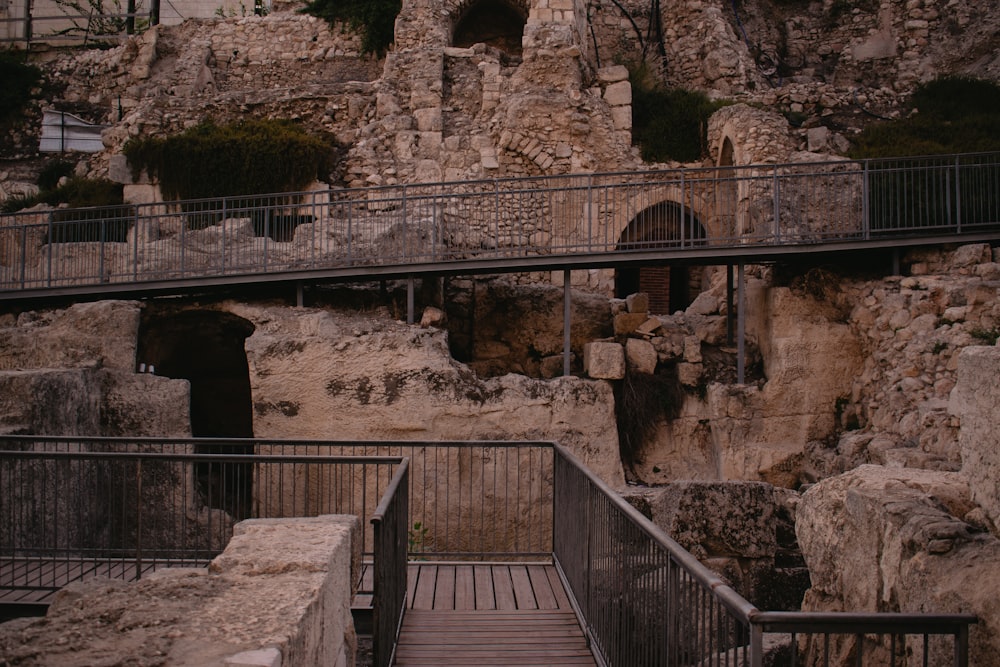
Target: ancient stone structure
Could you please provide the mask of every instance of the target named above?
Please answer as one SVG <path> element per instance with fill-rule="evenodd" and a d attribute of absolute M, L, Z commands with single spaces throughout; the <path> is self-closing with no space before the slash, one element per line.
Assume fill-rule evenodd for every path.
<path fill-rule="evenodd" d="M 359 521 L 354 517 L 328 515 L 314 518 L 251 520 L 239 523 L 227 548 L 205 569 L 171 568 L 154 573 L 135 583 L 100 578 L 74 583 L 62 590 L 44 618 L 25 618 L 0 625 L 0 654 L 14 665 L 37 666 L 60 664 L 112 664 L 116 663 L 190 665 L 218 664 L 269 667 L 304 667 L 321 664 L 336 667 L 354 667 L 356 640 L 350 607 L 360 569 Z"/>

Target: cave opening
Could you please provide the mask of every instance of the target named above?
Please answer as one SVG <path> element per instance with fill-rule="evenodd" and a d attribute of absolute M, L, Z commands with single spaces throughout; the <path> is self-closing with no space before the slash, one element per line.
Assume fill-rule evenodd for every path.
<path fill-rule="evenodd" d="M 702 290 L 702 268 L 683 265 L 671 264 L 620 267 L 615 270 L 615 297 L 622 298 L 637 292 L 644 292 L 649 296 L 650 312 L 663 315 L 686 309 Z M 632 219 L 619 238 L 618 250 L 629 250 L 677 247 L 683 245 L 703 245 L 706 241 L 706 231 L 698 219 L 689 210 L 672 201 L 664 201 L 644 209 Z"/>
<path fill-rule="evenodd" d="M 249 370 L 244 343 L 254 330 L 254 325 L 246 319 L 225 312 L 195 309 L 161 314 L 144 311 L 139 338 L 139 369 L 169 378 L 189 380 L 190 386 L 190 418 L 192 435 L 197 438 L 240 439 L 253 437 L 252 404 Z M 252 493 L 252 464 L 212 462 L 195 464 L 195 476 L 198 489 L 207 506 L 224 510 L 239 519 L 249 516 Z M 221 443 L 196 446 L 195 454 L 253 454 L 252 445 Z"/>
<path fill-rule="evenodd" d="M 518 3 L 501 0 L 480 0 L 469 5 L 459 16 L 456 22 L 452 42 L 454 47 L 467 48 L 477 43 L 483 43 L 496 48 L 511 56 L 520 57 L 522 53 L 522 38 L 527 19 L 527 10 Z"/>

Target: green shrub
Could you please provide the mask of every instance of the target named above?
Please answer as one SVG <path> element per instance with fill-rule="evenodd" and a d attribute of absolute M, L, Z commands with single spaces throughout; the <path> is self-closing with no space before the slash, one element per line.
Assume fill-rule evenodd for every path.
<path fill-rule="evenodd" d="M 219 127 L 208 120 L 180 134 L 164 138 L 132 139 L 125 145 L 124 151 L 136 175 L 144 169 L 159 182 L 164 195 L 169 198 L 189 199 L 284 192 L 300 189 L 315 179 L 325 177 L 332 167 L 333 145 L 311 135 L 290 121 L 250 119 Z"/>
<path fill-rule="evenodd" d="M 711 101 L 704 93 L 677 88 L 662 88 L 653 82 L 645 69 L 640 67 L 631 69 L 633 125 L 633 142 L 639 145 L 643 159 L 650 162 L 671 160 L 690 162 L 699 160 L 707 151 L 707 122 L 710 115 L 730 102 Z"/>
<path fill-rule="evenodd" d="M 102 207 L 114 207 L 123 204 L 123 185 L 104 179 L 91 179 L 72 175 L 64 184 L 50 189 L 40 189 L 38 194 L 31 196 L 14 196 L 3 202 L 3 212 L 10 213 L 43 203 L 53 206 L 65 205 L 71 208 Z"/>
<path fill-rule="evenodd" d="M 37 184 L 42 191 L 55 190 L 58 186 L 61 179 L 72 175 L 74 171 L 74 165 L 70 162 L 60 159 L 56 159 L 48 162 L 44 165 L 40 172 L 37 180 Z"/>
<path fill-rule="evenodd" d="M 307 0 L 306 5 L 301 11 L 326 20 L 330 23 L 344 22 L 352 29 L 361 31 L 363 52 L 383 55 L 393 41 L 395 19 L 401 9 L 401 0 Z"/>
<path fill-rule="evenodd" d="M 0 79 L 3 83 L 0 87 L 0 121 L 8 120 L 18 114 L 32 98 L 32 90 L 42 82 L 42 73 L 37 67 L 24 63 L 22 58 L 10 52 L 0 52 Z"/>
<path fill-rule="evenodd" d="M 922 85 L 914 92 L 909 102 L 909 110 L 917 112 L 899 120 L 873 124 L 865 128 L 856 141 L 850 156 L 858 158 L 896 157 L 974 152 L 1000 151 L 1000 84 L 966 77 L 945 77 Z"/>

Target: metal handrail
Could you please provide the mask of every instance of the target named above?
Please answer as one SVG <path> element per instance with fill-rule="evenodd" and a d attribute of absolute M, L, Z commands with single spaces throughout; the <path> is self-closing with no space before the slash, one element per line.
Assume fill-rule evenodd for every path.
<path fill-rule="evenodd" d="M 404 459 L 398 467 L 394 476 L 370 520 L 374 530 L 374 546 L 376 557 L 373 563 L 374 576 L 373 595 L 373 662 L 375 667 L 387 667 L 392 664 L 405 610 L 407 583 L 409 511 L 408 507 L 409 487 L 409 461 Z"/>
<path fill-rule="evenodd" d="M 920 635 L 925 659 L 934 638 L 952 636 L 951 666 L 968 666 L 968 629 L 978 618 L 970 614 L 863 613 L 844 612 L 764 612 L 755 607 L 611 489 L 566 448 L 555 443 L 555 475 L 554 558 L 598 656 L 608 666 L 707 664 L 745 664 L 751 667 L 764 665 L 764 634 L 788 635 L 789 664 L 798 666 L 800 651 L 814 664 L 830 665 L 830 644 L 844 637 L 854 643 L 856 665 L 880 664 L 877 651 L 887 649 L 892 657 L 905 646 L 905 636 Z M 888 648 L 869 636 L 886 635 Z"/>
<path fill-rule="evenodd" d="M 916 158 L 776 164 L 528 177 L 245 196 L 130 205 L 117 209 L 59 209 L 51 231 L 47 211 L 0 215 L 0 298 L 16 298 L 17 292 L 218 279 L 271 279 L 334 270 L 361 275 L 374 269 L 428 267 L 443 271 L 473 261 L 517 263 L 573 258 L 623 258 L 649 252 L 689 252 L 729 248 L 746 252 L 809 247 L 819 243 L 871 243 L 878 240 L 1000 233 L 1000 152 Z"/>

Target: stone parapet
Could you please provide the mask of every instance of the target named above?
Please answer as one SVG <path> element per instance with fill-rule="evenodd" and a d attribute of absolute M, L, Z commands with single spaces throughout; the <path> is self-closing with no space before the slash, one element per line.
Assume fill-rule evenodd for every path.
<path fill-rule="evenodd" d="M 0 625 L 0 655 L 18 665 L 76 664 L 168 664 L 173 667 L 216 665 L 263 665 L 283 667 L 322 665 L 347 667 L 355 665 L 356 642 L 350 604 L 360 562 L 359 521 L 354 517 L 329 515 L 309 518 L 249 520 L 238 524 L 228 548 L 207 569 L 173 568 L 159 571 L 136 583 L 97 579 L 72 584 L 59 593 L 45 618 L 24 618 Z"/>

